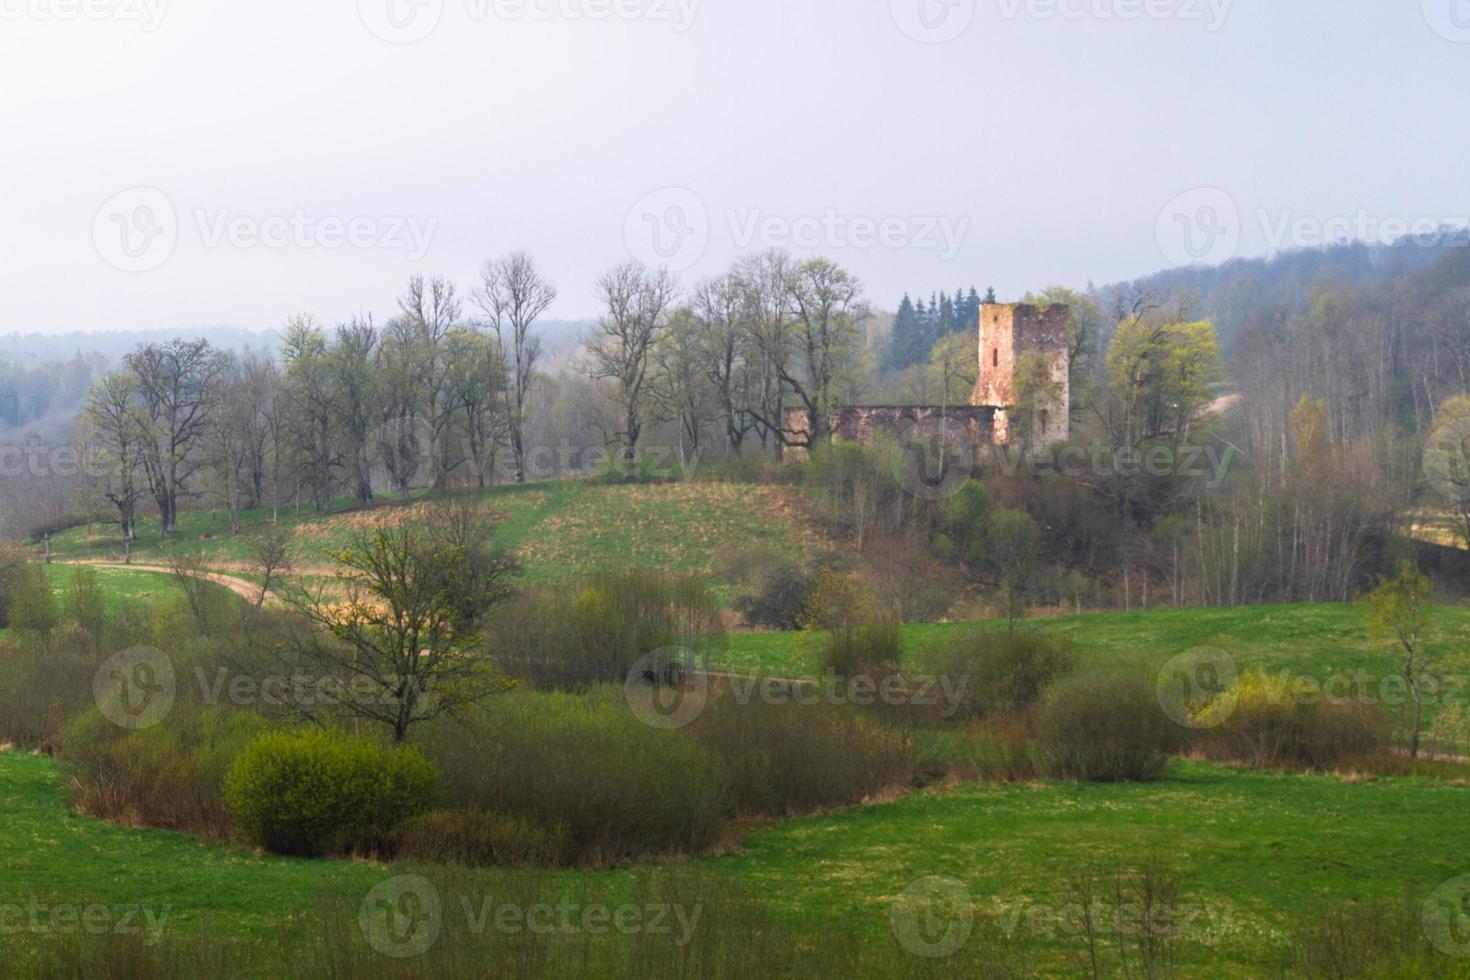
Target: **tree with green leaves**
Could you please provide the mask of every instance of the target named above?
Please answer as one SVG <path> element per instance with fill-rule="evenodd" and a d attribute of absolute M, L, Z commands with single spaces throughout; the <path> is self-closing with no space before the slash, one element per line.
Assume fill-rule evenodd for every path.
<path fill-rule="evenodd" d="M 288 643 L 295 665 L 339 680 L 327 706 L 389 727 L 395 742 L 402 742 L 413 724 L 477 702 L 512 686 L 481 648 L 484 616 L 492 606 L 508 597 L 516 563 L 488 546 L 488 529 L 476 520 L 473 510 L 450 500 L 422 520 L 372 528 L 359 534 L 352 547 L 330 554 L 341 568 L 338 579 L 346 584 L 346 601 L 321 587 L 287 591 L 286 602 L 316 629 L 295 634 Z"/>
<path fill-rule="evenodd" d="M 1416 759 L 1419 749 L 1423 707 L 1423 691 L 1425 668 L 1424 634 L 1433 617 L 1435 596 L 1433 587 L 1429 580 L 1412 562 L 1403 561 L 1394 577 L 1380 577 L 1377 586 L 1366 597 L 1369 631 L 1374 638 L 1392 640 L 1401 655 L 1401 669 L 1413 701 L 1413 715 L 1410 756 Z"/>
<path fill-rule="evenodd" d="M 1026 591 L 1034 577 L 1040 556 L 1041 532 L 1034 520 L 1023 511 L 1002 507 L 989 516 L 987 529 L 989 554 L 998 583 L 1000 595 L 1009 630 L 1014 631 L 1015 622 L 1024 615 Z"/>

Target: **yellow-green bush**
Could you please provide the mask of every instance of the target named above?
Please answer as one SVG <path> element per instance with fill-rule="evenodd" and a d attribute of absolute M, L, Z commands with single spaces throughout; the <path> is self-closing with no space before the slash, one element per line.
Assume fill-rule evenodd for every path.
<path fill-rule="evenodd" d="M 238 823 L 252 841 L 276 853 L 303 856 L 374 850 L 385 845 L 404 821 L 430 808 L 436 797 L 437 775 L 432 764 L 414 748 L 385 746 L 373 740 L 329 730 L 271 731 L 258 736 L 239 755 L 225 780 L 225 802 Z"/>
<path fill-rule="evenodd" d="M 1329 766 L 1347 757 L 1369 753 L 1381 746 L 1388 736 L 1385 718 L 1374 706 L 1349 699 L 1330 697 L 1311 681 L 1271 676 L 1261 671 L 1248 671 L 1240 676 L 1230 690 L 1217 697 L 1194 714 L 1193 721 L 1201 729 L 1200 748 L 1212 757 L 1239 761 L 1261 767 L 1291 764 L 1313 767 Z"/>

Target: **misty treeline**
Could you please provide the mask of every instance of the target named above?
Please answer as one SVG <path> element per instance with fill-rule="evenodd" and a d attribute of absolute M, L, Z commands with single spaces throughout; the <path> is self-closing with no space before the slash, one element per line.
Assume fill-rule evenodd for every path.
<path fill-rule="evenodd" d="M 1392 247 L 1346 246 L 1287 255 L 1271 263 L 1237 262 L 1206 274 L 1204 289 L 1175 284 L 1165 303 L 1165 320 L 1228 322 L 1230 340 L 1211 439 L 1239 450 L 1234 467 L 1218 489 L 1187 484 L 1184 498 L 1134 525 L 1122 547 L 1125 563 L 1135 560 L 1169 589 L 1171 601 L 1225 604 L 1278 600 L 1346 600 L 1413 549 L 1414 526 L 1424 515 L 1442 515 L 1455 507 L 1425 482 L 1424 457 L 1429 436 L 1454 412 L 1463 410 L 1470 379 L 1470 249 L 1403 244 Z M 1105 324 L 1124 323 L 1132 310 L 1149 304 L 1166 278 L 1101 293 Z"/>

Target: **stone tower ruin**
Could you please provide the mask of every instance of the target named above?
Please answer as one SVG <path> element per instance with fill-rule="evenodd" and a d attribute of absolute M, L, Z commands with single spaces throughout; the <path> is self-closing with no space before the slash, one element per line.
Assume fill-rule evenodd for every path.
<path fill-rule="evenodd" d="M 971 405 L 997 408 L 994 437 L 999 444 L 1010 441 L 1008 410 L 1017 404 L 1016 375 L 1023 358 L 1030 353 L 1040 357 L 1052 390 L 1051 395 L 1037 412 L 1031 442 L 1037 446 L 1066 440 L 1069 435 L 1070 393 L 1070 308 L 1062 304 L 1039 306 L 1027 304 L 984 304 L 980 311 L 979 370 L 977 383 L 971 398 Z"/>

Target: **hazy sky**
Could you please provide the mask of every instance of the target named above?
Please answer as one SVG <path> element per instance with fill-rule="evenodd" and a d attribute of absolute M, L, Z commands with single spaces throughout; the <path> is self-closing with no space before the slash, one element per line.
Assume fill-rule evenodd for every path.
<path fill-rule="evenodd" d="M 410 272 L 443 273 L 468 288 L 482 259 L 519 246 L 532 251 L 561 288 L 557 317 L 593 316 L 595 276 L 628 256 L 670 264 L 686 282 L 720 271 L 743 249 L 785 243 L 795 253 L 824 252 L 859 273 L 875 302 L 892 308 L 901 293 L 993 285 L 1004 299 L 1056 281 L 1077 286 L 1146 274 L 1174 261 L 1215 260 L 1327 236 L 1393 234 L 1416 220 L 1463 222 L 1468 212 L 1466 98 L 1470 91 L 1470 0 L 250 0 L 0 0 L 1 332 L 239 324 L 261 330 L 305 310 L 332 324 L 361 309 L 385 316 Z"/>

